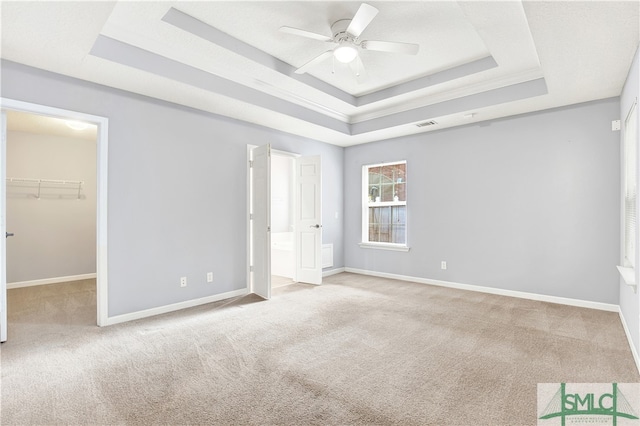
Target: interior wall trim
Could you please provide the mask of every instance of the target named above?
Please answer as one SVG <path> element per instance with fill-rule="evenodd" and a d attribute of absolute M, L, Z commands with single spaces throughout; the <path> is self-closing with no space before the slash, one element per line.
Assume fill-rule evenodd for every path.
<path fill-rule="evenodd" d="M 640 373 L 640 358 L 631 338 L 631 334 L 628 328 L 625 318 L 621 309 L 618 310 L 623 328 L 629 344 L 630 349 L 632 354 L 637 368 Z"/>
<path fill-rule="evenodd" d="M 536 78 L 536 79 L 489 90 L 432 104 L 403 111 L 351 124 L 351 134 L 355 135 L 413 123 L 453 114 L 463 111 L 469 111 L 531 98 L 548 94 L 545 78 Z"/>
<path fill-rule="evenodd" d="M 640 357 L 634 346 L 628 326 L 619 305 L 553 296 L 487 287 L 437 280 L 428 279 L 388 273 L 378 272 L 354 268 L 345 267 L 341 268 L 346 272 L 394 279 L 444 287 L 459 289 L 526 299 L 567 305 L 601 310 L 618 313 L 623 328 L 638 372 L 640 373 Z"/>
<path fill-rule="evenodd" d="M 241 289 L 214 295 L 196 299 L 189 300 L 168 305 L 114 316 L 107 318 L 106 325 L 113 325 L 126 322 L 150 317 L 189 308 L 231 298 L 241 296 L 248 294 L 247 288 Z"/>
<path fill-rule="evenodd" d="M 323 278 L 338 274 L 346 271 L 344 267 L 340 267 L 340 268 L 331 269 L 323 271 L 322 274 Z"/>
<path fill-rule="evenodd" d="M 325 110 L 320 112 L 313 110 L 314 106 L 310 101 L 303 106 L 214 74 L 129 44 L 103 35 L 99 35 L 89 53 L 90 55 L 143 71 L 210 92 L 215 93 L 250 104 L 286 115 L 348 135 L 350 131 L 349 124 L 327 115 Z"/>
<path fill-rule="evenodd" d="M 43 285 L 55 284 L 82 280 L 95 279 L 98 275 L 95 273 L 90 273 L 88 274 L 82 274 L 70 276 L 65 276 L 34 280 L 24 281 L 19 282 L 7 283 L 7 289 L 11 289 L 34 286 Z"/>
<path fill-rule="evenodd" d="M 518 298 L 540 301 L 599 310 L 613 312 L 619 312 L 619 305 L 576 299 L 510 290 L 467 284 L 417 277 L 408 276 L 346 267 L 344 271 L 363 275 L 367 275 L 413 282 L 424 284 L 479 292 Z"/>
<path fill-rule="evenodd" d="M 98 131 L 97 137 L 96 168 L 97 185 L 96 226 L 96 288 L 97 310 L 97 326 L 105 325 L 108 315 L 108 234 L 107 230 L 108 216 L 108 161 L 109 119 L 106 117 L 18 100 L 0 97 L 0 104 L 3 110 L 10 110 L 87 122 L 97 125 Z M 2 304 L 6 304 L 6 284 L 4 276 L 0 285 Z M 6 179 L 6 164 L 0 162 L 0 178 Z M 6 224 L 2 223 L 0 227 L 2 232 L 6 231 Z M 4 251 L 2 261 L 6 261 L 6 251 Z M 2 310 L 6 313 L 6 306 L 2 306 Z M 4 329 L 1 333 L 5 338 Z M 6 326 L 3 321 L 2 328 Z"/>
<path fill-rule="evenodd" d="M 205 23 L 171 6 L 167 13 L 163 16 L 162 21 L 226 49 L 273 70 L 312 87 L 353 106 L 358 105 L 355 97 L 331 85 L 308 74 L 295 74 L 296 68 L 285 62 L 272 56 L 267 53 Z"/>

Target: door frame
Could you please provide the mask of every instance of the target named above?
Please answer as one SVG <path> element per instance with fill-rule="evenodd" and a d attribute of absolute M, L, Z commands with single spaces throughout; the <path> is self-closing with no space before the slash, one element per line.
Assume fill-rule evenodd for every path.
<path fill-rule="evenodd" d="M 97 326 L 108 326 L 108 267 L 107 222 L 108 210 L 107 206 L 108 188 L 108 118 L 80 112 L 6 98 L 0 98 L 0 108 L 4 111 L 8 110 L 42 115 L 69 120 L 74 120 L 87 122 L 97 126 L 96 155 L 97 176 L 96 235 L 96 270 Z M 6 161 L 1 161 L 0 166 L 0 175 L 1 183 L 6 195 Z M 6 301 L 6 285 L 1 295 L 3 302 Z M 6 160 L 6 152 L 0 152 L 1 157 Z M 6 228 L 6 224 L 2 222 L 1 227 Z M 6 250 L 3 256 L 6 261 Z M 6 205 L 6 197 L 2 202 Z M 0 273 L 6 274 L 6 269 Z M 2 233 L 7 229 L 0 229 Z"/>
<path fill-rule="evenodd" d="M 251 220 L 250 216 L 251 212 L 251 193 L 252 189 L 251 182 L 251 170 L 250 163 L 252 159 L 252 149 L 257 147 L 260 145 L 247 144 L 246 178 L 247 186 L 246 191 L 247 195 L 246 204 L 246 225 L 247 247 L 246 273 L 247 291 L 249 294 L 251 291 L 251 286 L 252 282 L 251 277 L 251 265 L 252 245 L 251 224 Z M 301 154 L 274 149 L 272 147 L 271 151 L 271 155 L 290 157 L 295 159 L 303 156 Z M 293 271 L 293 281 L 296 281 L 297 277 L 296 267 Z M 291 195 L 295 198 L 295 190 Z"/>

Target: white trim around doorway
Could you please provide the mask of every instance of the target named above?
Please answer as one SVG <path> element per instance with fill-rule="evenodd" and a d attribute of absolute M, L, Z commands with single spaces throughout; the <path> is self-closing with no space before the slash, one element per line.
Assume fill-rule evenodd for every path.
<path fill-rule="evenodd" d="M 108 325 L 108 313 L 107 236 L 107 220 L 108 148 L 108 118 L 64 109 L 5 98 L 0 98 L 0 109 L 9 110 L 43 115 L 72 120 L 82 121 L 94 124 L 98 127 L 97 136 L 97 204 L 96 231 L 97 235 L 96 250 L 96 263 L 97 325 L 102 326 Z M 6 179 L 6 170 L 0 170 L 0 176 L 2 180 Z"/>
<path fill-rule="evenodd" d="M 252 289 L 252 272 L 251 268 L 252 260 L 252 245 L 251 222 L 251 193 L 252 189 L 251 182 L 251 173 L 252 149 L 256 148 L 260 145 L 247 144 L 246 171 L 247 180 L 246 187 L 247 198 L 246 201 L 246 224 L 247 246 L 246 273 L 246 289 L 247 293 L 251 293 Z M 299 158 L 303 155 L 300 154 L 271 148 L 271 154 L 283 157 Z M 296 279 L 294 271 L 294 281 Z"/>

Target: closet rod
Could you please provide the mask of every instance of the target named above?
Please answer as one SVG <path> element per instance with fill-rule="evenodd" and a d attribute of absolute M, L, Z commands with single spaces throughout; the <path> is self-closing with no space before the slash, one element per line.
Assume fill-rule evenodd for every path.
<path fill-rule="evenodd" d="M 49 179 L 38 179 L 16 178 L 7 178 L 7 183 L 28 183 L 37 184 L 38 191 L 35 197 L 36 199 L 40 200 L 41 194 L 42 184 L 67 185 L 71 185 L 75 188 L 77 185 L 77 199 L 80 200 L 81 198 L 82 185 L 84 184 L 84 181 L 55 180 Z"/>
<path fill-rule="evenodd" d="M 15 178 L 7 178 L 7 182 L 26 183 L 44 183 L 61 184 L 76 185 L 80 185 L 84 184 L 84 181 L 61 180 L 43 179 L 37 179 Z"/>

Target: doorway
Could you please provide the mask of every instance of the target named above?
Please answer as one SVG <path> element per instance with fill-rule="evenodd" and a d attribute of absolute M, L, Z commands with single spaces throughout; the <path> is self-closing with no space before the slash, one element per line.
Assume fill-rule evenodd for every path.
<path fill-rule="evenodd" d="M 284 285 L 294 282 L 300 282 L 318 285 L 322 282 L 321 168 L 319 156 L 304 157 L 296 154 L 271 149 L 269 145 L 257 146 L 248 145 L 247 153 L 248 159 L 247 177 L 248 187 L 247 211 L 249 220 L 247 222 L 247 276 L 248 290 L 266 299 L 270 298 L 272 286 Z"/>
<path fill-rule="evenodd" d="M 95 203 L 90 220 L 93 226 L 91 242 L 92 263 L 94 272 L 87 274 L 79 274 L 62 277 L 82 279 L 95 274 L 96 284 L 96 322 L 98 326 L 106 325 L 108 317 L 107 304 L 107 236 L 106 231 L 107 215 L 107 134 L 108 122 L 107 118 L 7 99 L 2 99 L 2 145 L 0 151 L 0 177 L 2 181 L 0 185 L 0 231 L 6 235 L 0 244 L 0 260 L 2 264 L 0 275 L 0 341 L 7 341 L 7 278 L 19 287 L 56 282 L 45 279 L 38 279 L 37 275 L 28 276 L 34 271 L 25 272 L 25 268 L 7 268 L 7 239 L 10 233 L 17 233 L 7 228 L 7 211 L 8 197 L 36 203 L 43 202 L 38 205 L 25 203 L 20 208 L 37 206 L 40 210 L 50 208 L 55 203 L 58 210 L 68 213 L 77 210 L 78 204 L 69 210 L 74 201 L 81 204 L 89 194 L 88 185 L 92 185 Z M 94 179 L 91 184 L 85 179 L 71 179 L 65 175 L 63 179 L 56 179 L 54 175 L 45 177 L 36 173 L 29 173 L 29 166 L 17 168 L 22 176 L 14 176 L 7 173 L 9 166 L 14 166 L 8 158 L 7 123 L 7 115 L 36 118 L 51 123 L 61 119 L 79 126 L 95 126 Z M 20 145 L 19 149 L 35 149 L 41 141 L 38 136 L 22 136 L 24 145 Z M 22 229 L 23 234 L 28 233 L 19 220 L 10 222 Z M 12 262 L 18 258 L 12 254 Z M 45 216 L 53 215 L 50 210 Z M 88 260 L 84 258 L 85 268 Z M 16 152 L 12 146 L 11 151 Z"/>
<path fill-rule="evenodd" d="M 290 155 L 284 155 L 275 151 L 271 157 L 271 278 L 272 288 L 292 284 L 295 279 L 294 222 L 294 184 L 293 180 L 295 164 L 295 158 Z"/>
<path fill-rule="evenodd" d="M 7 288 L 9 289 L 95 278 L 96 200 L 96 126 L 23 112 L 7 111 L 7 227 L 12 236 L 7 239 Z"/>

